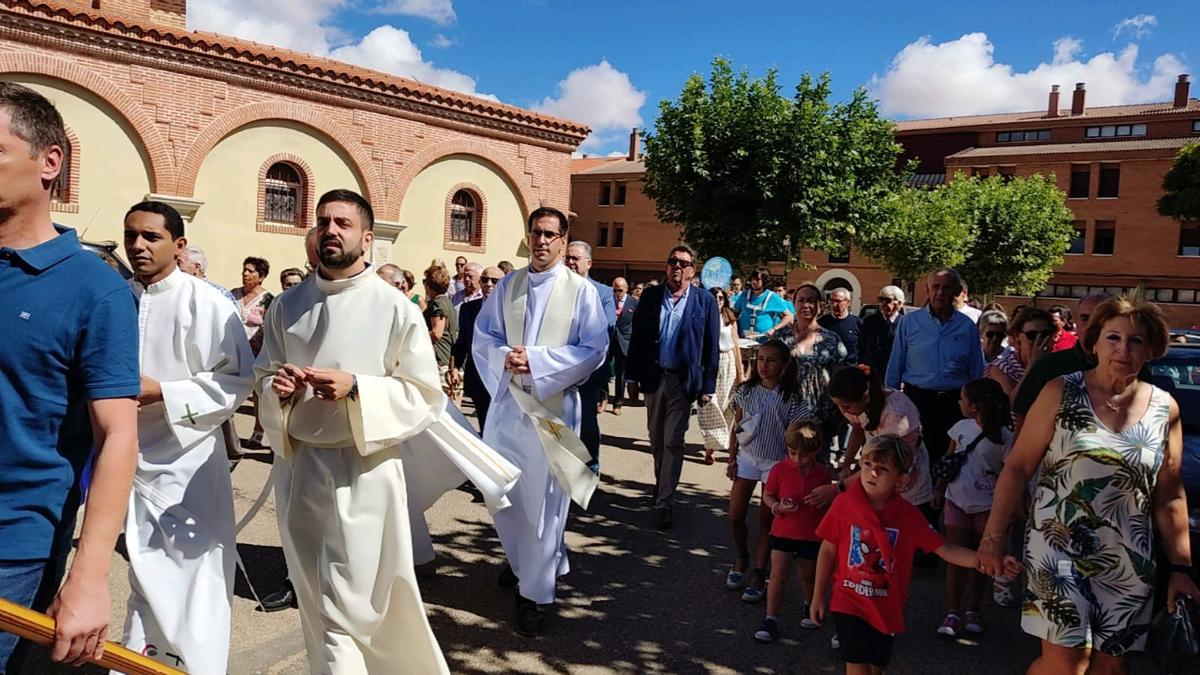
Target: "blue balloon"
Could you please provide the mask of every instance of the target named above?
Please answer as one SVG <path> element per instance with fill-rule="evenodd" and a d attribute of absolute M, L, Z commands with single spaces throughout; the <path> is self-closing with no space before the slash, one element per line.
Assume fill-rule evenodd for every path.
<path fill-rule="evenodd" d="M 715 257 L 709 259 L 704 265 L 701 272 L 701 284 L 706 288 L 710 289 L 716 287 L 726 288 L 732 279 L 733 270 L 730 262 L 722 257 Z"/>

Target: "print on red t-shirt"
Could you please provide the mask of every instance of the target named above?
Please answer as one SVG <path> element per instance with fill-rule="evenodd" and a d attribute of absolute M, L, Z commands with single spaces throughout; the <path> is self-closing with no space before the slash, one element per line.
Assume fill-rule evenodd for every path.
<path fill-rule="evenodd" d="M 805 475 L 790 459 L 784 459 L 772 468 L 765 486 L 765 491 L 774 494 L 780 502 L 790 498 L 799 505 L 799 509 L 794 512 L 776 514 L 773 519 L 770 534 L 776 537 L 806 541 L 815 541 L 819 540 L 816 530 L 823 516 L 823 510 L 804 503 L 803 500 L 814 487 L 829 485 L 833 480 L 827 467 L 822 464 L 814 463 Z"/>
<path fill-rule="evenodd" d="M 944 544 L 943 538 L 932 528 L 919 510 L 897 494 L 893 494 L 881 511 L 873 510 L 860 481 L 854 481 L 843 494 L 836 498 L 817 530 L 817 536 L 837 547 L 831 603 L 832 611 L 859 617 L 886 635 L 904 631 L 903 611 L 907 589 L 911 576 L 913 556 L 917 550 L 934 551 Z"/>

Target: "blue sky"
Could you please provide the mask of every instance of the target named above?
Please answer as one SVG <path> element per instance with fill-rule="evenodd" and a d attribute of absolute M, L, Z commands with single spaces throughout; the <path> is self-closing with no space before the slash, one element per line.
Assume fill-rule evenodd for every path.
<path fill-rule="evenodd" d="M 1177 74 L 1193 71 L 1198 2 L 1190 2 L 820 2 L 610 1 L 596 4 L 565 0 L 255 0 L 190 0 L 190 26 L 322 54 L 471 93 L 494 96 L 506 102 L 571 117 L 590 124 L 596 132 L 581 150 L 599 155 L 624 150 L 629 126 L 652 126 L 659 99 L 676 96 L 687 75 L 704 71 L 718 53 L 757 74 L 776 66 L 785 86 L 793 85 L 805 71 L 831 71 L 836 98 L 846 98 L 855 87 L 868 86 L 890 116 L 898 118 L 1042 108 L 1053 82 L 1068 92 L 1076 81 L 1088 81 L 1089 105 L 1168 99 Z"/>

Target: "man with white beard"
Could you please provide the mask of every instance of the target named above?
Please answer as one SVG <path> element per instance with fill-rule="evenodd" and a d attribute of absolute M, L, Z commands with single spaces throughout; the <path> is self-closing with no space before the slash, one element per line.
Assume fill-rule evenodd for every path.
<path fill-rule="evenodd" d="M 568 234 L 567 216 L 554 208 L 543 207 L 528 217 L 530 265 L 502 278 L 484 304 L 476 321 L 473 352 L 478 371 L 493 399 L 483 434 L 484 441 L 522 469 L 522 476 L 512 494 L 513 507 L 495 515 L 495 525 L 509 562 L 498 581 L 503 588 L 517 586 L 516 631 L 524 636 L 539 636 L 544 619 L 540 606 L 554 602 L 556 578 L 569 570 L 563 538 L 571 500 L 585 508 L 599 480 L 589 467 L 590 455 L 578 436 L 581 419 L 579 387 L 604 360 L 608 346 L 608 321 L 595 287 L 560 263 Z"/>
<path fill-rule="evenodd" d="M 226 438 L 221 428 L 251 392 L 253 357 L 236 309 L 215 287 L 177 267 L 176 256 L 187 247 L 183 220 L 173 207 L 155 201 L 133 205 L 124 219 L 124 249 L 135 274 L 132 284 L 138 303 L 142 391 L 138 401 L 138 463 L 125 526 L 131 589 L 125 626 L 125 644 L 131 649 L 192 673 L 225 673 L 227 668 L 236 547 L 232 488 L 226 457 Z"/>
<path fill-rule="evenodd" d="M 377 276 L 363 258 L 373 239 L 373 211 L 362 195 L 337 189 L 320 197 L 316 211 L 319 262 L 318 272 L 275 300 L 264 319 L 264 347 L 257 364 L 262 422 L 277 456 L 273 476 L 281 540 L 298 601 L 310 670 L 315 673 L 445 673 L 449 671 L 426 618 L 414 571 L 407 484 L 456 486 L 469 477 L 494 512 L 508 505 L 504 496 L 520 472 L 448 416 L 429 336 L 417 306 Z M 433 453 L 449 461 L 433 462 Z"/>

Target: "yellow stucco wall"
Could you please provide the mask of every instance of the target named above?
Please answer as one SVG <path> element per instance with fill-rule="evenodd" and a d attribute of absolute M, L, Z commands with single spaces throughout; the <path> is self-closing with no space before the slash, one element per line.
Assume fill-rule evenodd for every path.
<path fill-rule="evenodd" d="M 55 222 L 78 230 L 83 238 L 94 241 L 107 240 L 121 242 L 124 216 L 129 206 L 142 200 L 150 191 L 149 163 L 135 132 L 99 97 L 71 83 L 47 77 L 9 73 L 0 75 L 0 79 L 26 85 L 44 95 L 57 107 L 67 127 L 74 133 L 79 144 L 79 213 L 53 212 L 52 216 Z"/>
<path fill-rule="evenodd" d="M 483 159 L 468 155 L 452 155 L 434 162 L 420 172 L 410 185 L 401 203 L 400 223 L 407 228 L 399 234 L 388 256 L 391 262 L 412 271 L 417 278 L 434 258 L 441 258 L 451 267 L 456 256 L 463 255 L 470 261 L 489 266 L 506 259 L 518 267 L 525 265 L 524 234 L 524 214 L 517 194 L 499 169 Z M 486 250 L 482 253 L 452 251 L 444 248 L 445 209 L 447 195 L 454 186 L 463 182 L 472 183 L 483 191 L 487 204 L 486 229 Z"/>
<path fill-rule="evenodd" d="M 242 127 L 221 140 L 206 157 L 197 178 L 194 197 L 204 202 L 196 214 L 188 233 L 190 242 L 201 247 L 208 258 L 208 277 L 231 289 L 240 286 L 241 260 L 250 255 L 264 258 L 270 262 L 271 272 L 264 285 L 273 292 L 279 292 L 278 273 L 289 267 L 303 268 L 305 260 L 303 236 L 256 231 L 256 221 L 259 196 L 258 178 L 261 167 L 272 156 L 283 152 L 298 157 L 306 163 L 312 174 L 312 204 L 322 194 L 330 189 L 347 188 L 363 193 L 362 183 L 351 168 L 351 164 L 335 144 L 318 132 L 302 125 L 284 121 L 265 121 Z"/>

